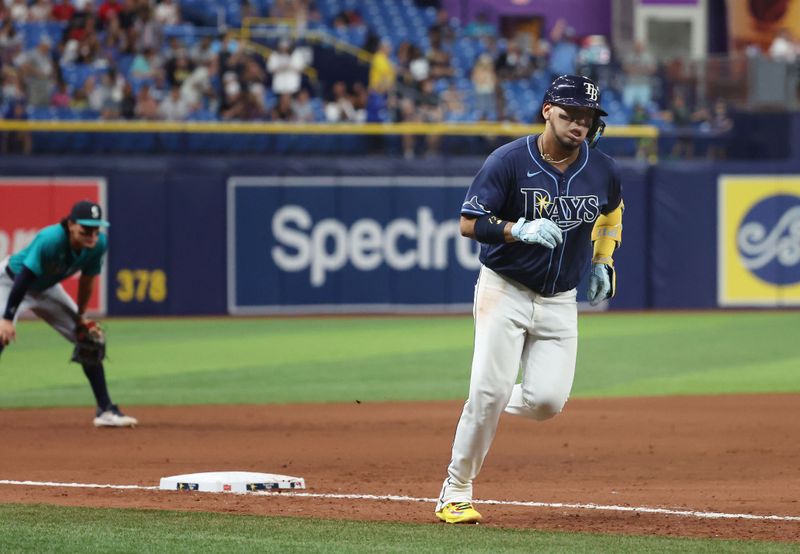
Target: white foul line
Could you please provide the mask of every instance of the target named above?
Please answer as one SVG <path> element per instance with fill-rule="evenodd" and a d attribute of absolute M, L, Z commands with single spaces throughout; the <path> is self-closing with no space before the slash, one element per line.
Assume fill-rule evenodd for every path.
<path fill-rule="evenodd" d="M 43 487 L 56 487 L 79 488 L 112 489 L 139 490 L 157 490 L 160 488 L 156 486 L 126 485 L 98 484 L 72 483 L 44 482 L 30 481 L 0 480 L 0 485 L 36 486 Z"/>
<path fill-rule="evenodd" d="M 476 500 L 474 504 L 565 509 L 628 512 L 690 517 L 705 519 L 740 519 L 764 521 L 792 521 L 800 522 L 800 516 L 762 515 L 670 509 L 641 506 L 629 506 L 571 503 L 553 503 L 525 501 Z M 259 496 L 268 496 L 360 500 L 378 500 L 383 501 L 436 503 L 438 499 L 393 495 L 346 494 L 328 493 L 280 492 L 257 491 L 241 493 L 226 492 L 221 494 L 243 494 Z M 44 482 L 29 481 L 0 480 L 0 485 L 83 488 L 129 490 L 163 490 L 156 486 L 99 484 Z"/>

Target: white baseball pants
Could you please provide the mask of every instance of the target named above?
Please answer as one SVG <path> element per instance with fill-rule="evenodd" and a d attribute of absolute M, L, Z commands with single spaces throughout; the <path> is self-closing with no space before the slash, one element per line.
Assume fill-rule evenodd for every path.
<path fill-rule="evenodd" d="M 19 307 L 15 316 L 15 322 L 23 311 L 30 309 L 39 317 L 49 324 L 70 342 L 75 343 L 75 331 L 78 319 L 77 305 L 59 283 L 41 292 L 29 290 Z M 13 285 L 13 281 L 6 271 L 9 259 L 5 258 L 0 264 L 0 311 L 5 311 L 9 295 Z"/>
<path fill-rule="evenodd" d="M 577 350 L 577 312 L 576 293 L 575 289 L 549 297 L 545 297 L 512 280 L 497 273 L 486 267 L 482 267 L 476 287 L 474 303 L 475 336 L 469 395 L 457 426 L 447 477 L 444 482 L 436 510 L 451 502 L 472 501 L 472 483 L 479 472 L 494 438 L 501 413 L 505 412 L 537 420 L 546 420 L 558 414 L 566 404 L 573 382 Z M 522 372 L 522 384 L 515 384 L 520 368 Z"/>

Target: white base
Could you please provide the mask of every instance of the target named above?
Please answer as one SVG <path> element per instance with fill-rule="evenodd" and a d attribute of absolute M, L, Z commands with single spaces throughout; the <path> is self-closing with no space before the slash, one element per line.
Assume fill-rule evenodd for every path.
<path fill-rule="evenodd" d="M 184 490 L 206 492 L 236 492 L 240 493 L 249 492 L 289 490 L 305 489 L 305 482 L 303 478 L 272 474 L 237 471 L 229 471 L 227 472 L 208 472 L 180 475 L 161 478 L 159 489 L 164 490 Z"/>

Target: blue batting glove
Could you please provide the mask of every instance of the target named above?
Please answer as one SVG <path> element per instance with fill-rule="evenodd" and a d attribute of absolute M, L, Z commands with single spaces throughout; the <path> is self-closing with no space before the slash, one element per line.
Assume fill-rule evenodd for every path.
<path fill-rule="evenodd" d="M 563 242 L 562 232 L 558 226 L 550 219 L 545 219 L 527 220 L 521 217 L 513 226 L 511 231 L 514 238 L 527 244 L 537 244 L 552 249 Z"/>
<path fill-rule="evenodd" d="M 591 270 L 589 283 L 587 293 L 590 305 L 594 306 L 607 299 L 611 290 L 611 281 L 608 267 L 606 264 L 594 263 Z"/>

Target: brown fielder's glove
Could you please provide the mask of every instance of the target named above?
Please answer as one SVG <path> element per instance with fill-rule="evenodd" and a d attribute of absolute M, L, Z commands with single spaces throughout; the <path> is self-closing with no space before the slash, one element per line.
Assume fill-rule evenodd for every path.
<path fill-rule="evenodd" d="M 102 362 L 106 356 L 106 350 L 105 335 L 98 323 L 90 320 L 86 320 L 76 327 L 76 343 L 72 357 L 72 361 L 82 364 L 96 365 Z"/>

